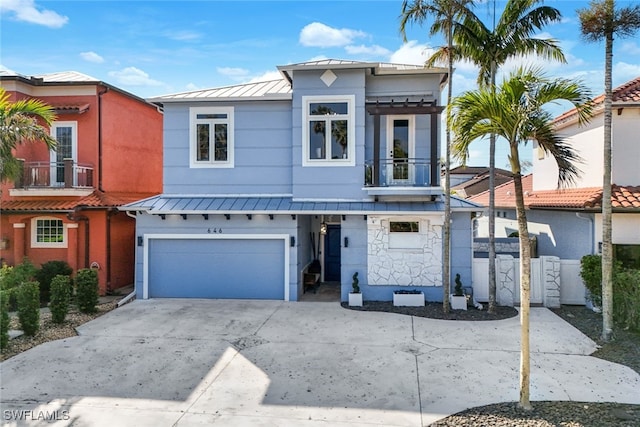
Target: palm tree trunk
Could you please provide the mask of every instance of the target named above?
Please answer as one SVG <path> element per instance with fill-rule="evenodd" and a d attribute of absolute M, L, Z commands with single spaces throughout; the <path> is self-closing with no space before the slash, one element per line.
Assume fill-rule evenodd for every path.
<path fill-rule="evenodd" d="M 496 284 L 496 270 L 495 261 L 496 257 L 495 244 L 495 161 L 496 137 L 493 133 L 490 137 L 489 162 L 489 217 L 488 222 L 489 234 L 488 273 L 489 287 L 488 291 L 489 295 L 488 308 L 489 313 L 496 314 L 496 297 L 497 293 Z M 496 68 L 497 68 L 496 62 L 492 60 L 491 69 L 491 90 L 495 91 Z"/>
<path fill-rule="evenodd" d="M 611 134 L 612 126 L 612 56 L 613 34 L 609 31 L 606 35 L 605 50 L 605 98 L 604 121 L 604 140 L 603 155 L 604 159 L 603 182 L 602 209 L 602 289 L 603 321 L 602 340 L 606 342 L 612 338 L 613 322 L 613 286 L 612 257 L 613 253 L 612 240 L 612 215 L 611 198 L 612 176 L 611 154 L 612 138 Z"/>
<path fill-rule="evenodd" d="M 530 338 L 529 334 L 530 314 L 530 274 L 531 270 L 530 245 L 524 200 L 518 153 L 517 146 L 511 148 L 511 161 L 514 179 L 517 219 L 518 223 L 520 264 L 520 312 L 521 334 L 520 373 L 520 392 L 519 407 L 529 410 L 532 408 L 530 401 Z"/>

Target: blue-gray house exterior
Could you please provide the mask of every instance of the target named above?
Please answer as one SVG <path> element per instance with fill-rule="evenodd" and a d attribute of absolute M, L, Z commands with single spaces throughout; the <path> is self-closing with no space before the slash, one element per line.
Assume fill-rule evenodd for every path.
<path fill-rule="evenodd" d="M 136 291 L 137 298 L 180 297 L 298 300 L 305 289 L 303 278 L 315 258 L 321 263 L 319 280 L 342 283 L 342 300 L 347 300 L 354 272 L 358 272 L 364 300 L 391 300 L 394 290 L 420 289 L 428 300 L 442 300 L 442 226 L 444 219 L 443 189 L 440 184 L 439 139 L 442 108 L 438 99 L 447 80 L 446 70 L 394 64 L 331 60 L 324 60 L 278 67 L 283 79 L 151 98 L 164 109 L 164 183 L 161 195 L 122 207 L 137 216 Z M 460 273 L 463 282 L 471 283 L 472 253 L 472 220 L 478 206 L 460 199 L 452 198 L 451 276 Z"/>

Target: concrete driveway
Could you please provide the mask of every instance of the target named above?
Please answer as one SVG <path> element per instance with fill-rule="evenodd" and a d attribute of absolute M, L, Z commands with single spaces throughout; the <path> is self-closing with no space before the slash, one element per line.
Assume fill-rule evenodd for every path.
<path fill-rule="evenodd" d="M 492 403 L 518 400 L 519 318 L 490 322 L 442 321 L 391 314 L 345 310 L 335 303 L 209 300 L 137 300 L 78 328 L 80 336 L 45 344 L 1 363 L 1 406 L 3 423 L 11 425 L 138 426 L 256 425 L 261 426 L 372 426 L 421 426 L 466 408 Z M 533 308 L 532 313 L 532 400 L 614 401 L 640 404 L 640 376 L 629 368 L 586 356 L 595 350 L 595 343 L 545 308 Z"/>

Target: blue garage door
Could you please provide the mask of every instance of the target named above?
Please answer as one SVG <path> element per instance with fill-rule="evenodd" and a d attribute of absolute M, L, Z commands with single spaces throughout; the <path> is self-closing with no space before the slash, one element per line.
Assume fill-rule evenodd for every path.
<path fill-rule="evenodd" d="M 149 239 L 149 272 L 148 289 L 150 298 L 224 298 L 247 299 L 284 299 L 284 246 L 282 240 L 206 239 Z"/>

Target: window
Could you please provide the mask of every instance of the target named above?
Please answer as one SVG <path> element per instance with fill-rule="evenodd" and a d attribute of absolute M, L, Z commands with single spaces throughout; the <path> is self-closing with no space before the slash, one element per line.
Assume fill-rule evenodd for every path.
<path fill-rule="evenodd" d="M 419 221 L 389 221 L 389 226 L 388 245 L 389 249 L 420 250 L 424 247 L 425 241 L 422 235 Z"/>
<path fill-rule="evenodd" d="M 341 165 L 350 166 L 355 165 L 355 121 L 353 115 L 354 96 L 319 96 L 315 97 L 303 97 L 304 116 L 303 121 L 303 166 L 318 166 L 323 165 L 337 166 Z"/>
<path fill-rule="evenodd" d="M 51 151 L 51 169 L 50 173 L 52 186 L 60 186 L 64 185 L 64 159 L 72 159 L 75 163 L 77 160 L 77 122 L 64 121 L 54 122 L 51 127 L 51 135 L 57 142 L 55 149 Z M 74 181 L 73 185 L 77 185 Z"/>
<path fill-rule="evenodd" d="M 233 130 L 233 115 L 234 111 L 232 107 L 194 107 L 190 109 L 190 167 L 234 167 Z"/>
<path fill-rule="evenodd" d="M 67 231 L 62 220 L 54 218 L 41 217 L 39 218 L 34 218 L 31 223 L 32 247 L 47 248 L 67 247 Z"/>
<path fill-rule="evenodd" d="M 390 232 L 406 232 L 419 233 L 419 222 L 390 222 Z"/>

